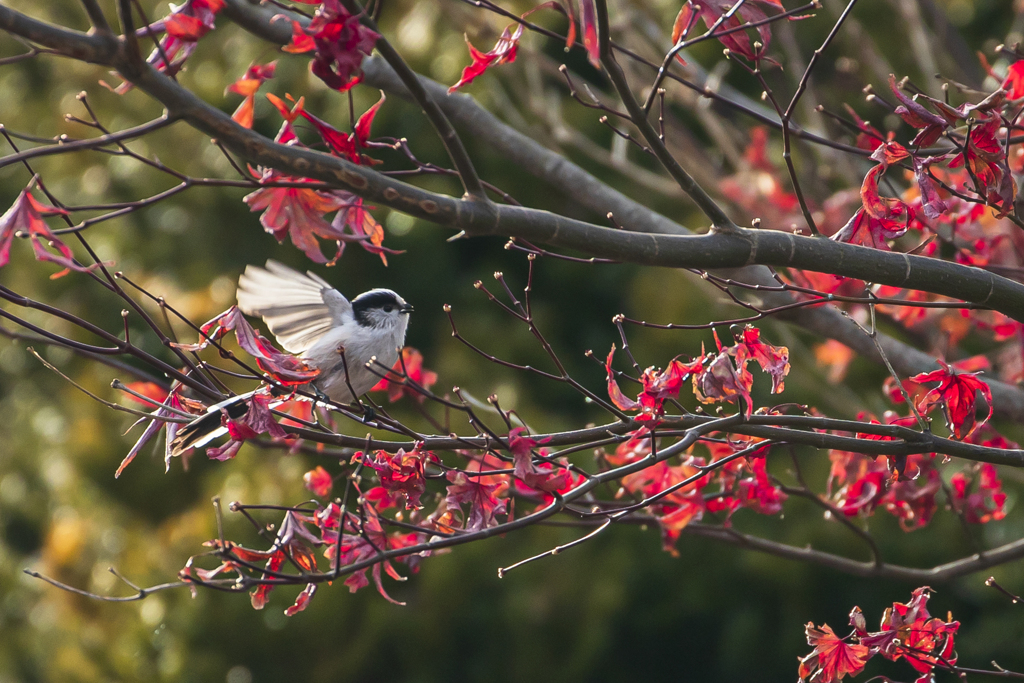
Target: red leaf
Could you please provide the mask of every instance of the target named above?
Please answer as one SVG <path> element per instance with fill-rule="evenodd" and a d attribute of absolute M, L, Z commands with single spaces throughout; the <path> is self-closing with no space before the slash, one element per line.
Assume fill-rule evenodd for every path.
<path fill-rule="evenodd" d="M 839 638 L 827 624 L 823 624 L 821 628 L 815 628 L 813 622 L 808 622 L 805 628 L 808 643 L 815 649 L 801 660 L 798 674 L 801 680 L 811 679 L 816 683 L 829 683 L 840 680 L 845 676 L 858 674 L 864 667 L 871 654 L 868 647 L 858 644 L 850 644 Z"/>
<path fill-rule="evenodd" d="M 352 457 L 354 462 L 358 459 L 376 471 L 382 488 L 387 492 L 389 505 L 404 501 L 405 508 L 409 510 L 422 508 L 420 498 L 426 489 L 425 472 L 425 464 L 428 459 L 437 459 L 432 453 L 415 450 L 407 452 L 400 448 L 394 455 L 383 451 L 377 451 L 372 458 L 365 454 L 359 453 Z"/>
<path fill-rule="evenodd" d="M 328 544 L 324 554 L 331 562 L 331 568 L 358 563 L 376 556 L 382 551 L 412 545 L 418 542 L 418 534 L 393 535 L 389 537 L 383 531 L 377 514 L 372 507 L 367 507 L 367 514 L 361 529 L 355 527 L 352 517 L 346 516 L 345 527 L 354 533 L 343 533 L 338 544 L 337 532 L 329 532 L 325 529 L 323 535 L 324 542 Z M 404 605 L 389 596 L 383 586 L 381 574 L 382 567 L 394 580 L 405 580 L 397 572 L 388 560 L 372 564 L 371 575 L 380 595 L 393 604 Z M 369 568 L 363 568 L 351 574 L 343 582 L 353 593 L 370 583 L 366 575 Z M 335 520 L 334 527 L 339 526 Z"/>
<path fill-rule="evenodd" d="M 616 348 L 613 344 L 606 360 L 607 388 L 610 399 L 615 406 L 621 410 L 626 411 L 636 410 L 640 407 L 639 403 L 626 398 L 622 393 L 615 379 L 611 366 Z"/>
<path fill-rule="evenodd" d="M 847 224 L 831 238 L 836 241 L 859 245 L 886 251 L 890 250 L 888 240 L 896 239 L 906 233 L 907 227 L 893 221 L 876 219 L 867 214 L 864 209 L 859 209 Z"/>
<path fill-rule="evenodd" d="M 340 209 L 351 202 L 353 195 L 343 191 L 323 191 L 298 187 L 270 187 L 256 190 L 243 198 L 252 211 L 264 211 L 259 220 L 266 230 L 281 242 L 286 236 L 315 263 L 327 263 L 328 259 L 321 252 L 317 238 L 341 240 L 347 238 L 324 219 L 324 214 Z M 261 179 L 261 183 L 295 180 L 268 169 Z"/>
<path fill-rule="evenodd" d="M 1003 490 L 995 466 L 987 462 L 979 465 L 971 466 L 966 470 L 953 475 L 950 482 L 952 493 L 951 505 L 970 523 L 982 524 L 990 521 L 1003 519 L 1005 515 L 1005 504 L 1007 496 Z M 977 479 L 978 486 L 976 492 L 969 492 L 975 480 L 972 470 L 979 475 Z"/>
<path fill-rule="evenodd" d="M 966 164 L 971 173 L 975 192 L 982 196 L 990 205 L 996 208 L 1000 217 L 1004 216 L 1013 210 L 1013 204 L 1016 194 L 1016 186 L 1006 160 L 1005 150 L 997 137 L 1002 122 L 1000 118 L 993 116 L 988 121 L 972 130 L 964 150 L 949 162 L 949 168 L 958 168 Z"/>
<path fill-rule="evenodd" d="M 749 22 L 765 20 L 768 16 L 762 7 L 780 11 L 785 10 L 780 0 L 748 0 L 728 19 L 722 22 L 716 30 L 716 37 L 726 48 L 747 58 L 753 60 L 763 57 L 771 41 L 771 30 L 769 24 L 759 25 L 757 29 L 762 46 L 756 53 L 752 48 L 749 37 L 745 31 L 737 31 L 724 35 L 717 35 L 722 31 L 735 28 Z M 716 24 L 733 6 L 732 0 L 687 0 L 686 6 L 690 7 L 692 12 L 697 12 L 708 28 Z M 679 24 L 680 19 L 677 15 L 676 23 Z"/>
<path fill-rule="evenodd" d="M 67 215 L 67 210 L 39 203 L 32 194 L 33 182 L 28 187 L 22 190 L 15 202 L 0 218 L 0 268 L 8 263 L 11 246 L 15 237 L 28 236 L 37 260 L 49 261 L 64 267 L 63 271 L 50 275 L 51 279 L 62 277 L 72 270 L 80 272 L 89 272 L 100 265 L 83 266 L 75 262 L 71 249 L 56 237 L 42 218 L 50 216 Z M 55 253 L 47 250 L 52 249 Z"/>
<path fill-rule="evenodd" d="M 581 31 L 583 38 L 583 43 L 587 53 L 589 61 L 594 68 L 600 69 L 600 49 L 597 32 L 596 9 L 594 0 L 580 0 L 580 17 Z"/>
<path fill-rule="evenodd" d="M 1007 97 L 1012 100 L 1016 100 L 1024 97 L 1024 60 L 1019 60 L 1009 66 L 1006 78 L 1003 82 L 1001 87 L 1007 91 Z"/>
<path fill-rule="evenodd" d="M 535 463 L 533 459 L 533 449 L 542 444 L 549 442 L 549 438 L 538 440 L 521 435 L 527 431 L 525 427 L 516 427 L 509 431 L 509 450 L 513 454 L 514 470 L 514 476 L 528 488 L 539 491 L 552 492 L 561 491 L 573 482 L 572 474 L 566 466 L 557 471 L 551 463 Z M 546 450 L 542 449 L 540 455 L 546 455 Z"/>
<path fill-rule="evenodd" d="M 338 240 L 338 250 L 331 263 L 335 262 L 342 255 L 346 242 L 355 242 L 365 250 L 378 255 L 386 267 L 387 263 L 385 252 L 398 253 L 402 252 L 388 249 L 383 247 L 384 231 L 383 227 L 364 206 L 362 198 L 352 195 L 350 200 L 336 215 L 332 225 Z"/>
<path fill-rule="evenodd" d="M 426 396 L 409 384 L 411 383 L 427 390 L 436 383 L 438 376 L 434 371 L 423 369 L 423 355 L 413 347 L 404 347 L 402 351 L 402 355 L 396 363 L 389 374 L 381 379 L 370 391 L 387 391 L 390 402 L 394 402 L 406 395 L 422 403 Z"/>
<path fill-rule="evenodd" d="M 317 589 L 318 584 L 310 583 L 298 595 L 293 605 L 285 610 L 285 615 L 290 617 L 306 609 L 310 601 Z"/>
<path fill-rule="evenodd" d="M 908 125 L 921 130 L 911 143 L 913 146 L 926 147 L 934 143 L 942 134 L 950 123 L 943 117 L 933 113 L 914 99 L 907 97 L 897 85 L 894 75 L 890 74 L 889 79 L 889 87 L 901 105 L 896 107 L 895 111 Z"/>
<path fill-rule="evenodd" d="M 927 373 L 922 373 L 910 378 L 917 383 L 939 382 L 938 386 L 932 389 L 919 401 L 917 408 L 923 414 L 927 414 L 937 406 L 941 407 L 947 424 L 955 439 L 961 440 L 967 437 L 991 418 L 993 411 L 992 394 L 989 386 L 974 373 L 958 372 L 952 367 L 940 360 L 941 369 Z M 988 414 L 980 423 L 976 422 L 977 392 L 981 392 L 988 405 Z"/>
<path fill-rule="evenodd" d="M 784 390 L 784 380 L 790 369 L 788 348 L 783 346 L 774 346 L 762 341 L 760 337 L 760 330 L 751 326 L 747 325 L 739 336 L 731 354 L 735 357 L 737 367 L 745 367 L 746 363 L 751 360 L 757 362 L 761 369 L 772 377 L 772 393 L 779 394 Z"/>
<path fill-rule="evenodd" d="M 295 20 L 291 20 L 292 28 L 292 38 L 288 45 L 281 47 L 282 51 L 294 54 L 302 54 L 316 49 L 316 44 L 313 38 L 305 32 L 301 23 Z M 281 14 L 273 16 L 272 21 L 276 21 L 279 19 L 287 19 L 286 15 Z"/>
<path fill-rule="evenodd" d="M 896 222 L 902 220 L 906 224 L 912 217 L 906 204 L 899 199 L 883 197 L 878 193 L 878 178 L 886 169 L 886 164 L 882 163 L 872 168 L 866 175 L 861 187 L 861 194 L 864 210 L 870 217 L 883 221 Z"/>
<path fill-rule="evenodd" d="M 333 478 L 323 467 L 319 465 L 312 470 L 306 472 L 303 476 L 304 486 L 309 490 L 319 497 L 324 498 L 328 496 L 333 486 Z"/>
<path fill-rule="evenodd" d="M 511 32 L 509 26 L 505 28 L 495 45 L 489 52 L 482 53 L 473 46 L 466 36 L 466 41 L 471 57 L 471 64 L 464 69 L 458 82 L 451 86 L 448 90 L 449 94 L 467 85 L 491 67 L 516 61 L 518 43 L 523 31 L 523 24 L 518 24 L 514 33 Z"/>
<path fill-rule="evenodd" d="M 224 7 L 224 0 L 187 0 L 179 6 L 171 5 L 171 15 L 136 30 L 136 36 L 140 39 L 145 39 L 155 34 L 166 32 L 165 36 L 161 39 L 159 48 L 153 50 L 147 59 L 148 63 L 160 71 L 170 75 L 177 73 L 194 50 L 199 40 L 215 27 L 215 15 Z M 122 95 L 134 87 L 128 81 L 111 90 Z M 101 81 L 104 86 L 111 87 Z"/>
<path fill-rule="evenodd" d="M 461 472 L 449 471 L 446 476 L 451 483 L 447 488 L 446 499 L 448 510 L 461 513 L 463 503 L 469 504 L 470 512 L 463 529 L 470 531 L 476 531 L 498 525 L 496 516 L 506 512 L 507 499 L 501 498 L 507 488 L 507 483 L 497 483 L 493 484 L 481 481 L 482 477 L 475 476 L 471 477 Z"/>
<path fill-rule="evenodd" d="M 753 379 L 749 372 L 742 370 L 738 373 L 728 352 L 721 352 L 695 377 L 694 382 L 695 395 L 700 402 L 707 404 L 723 402 L 736 403 L 742 396 L 745 406 L 745 413 L 748 417 L 752 414 L 753 408 L 750 393 Z"/>
<path fill-rule="evenodd" d="M 312 38 L 315 46 L 315 54 L 310 71 L 331 88 L 341 91 L 347 91 L 362 80 L 361 65 L 363 58 L 372 52 L 379 35 L 361 24 L 359 16 L 350 14 L 338 0 L 325 0 L 316 11 L 314 18 L 303 31 Z M 308 43 L 297 39 L 295 33 L 289 47 L 291 52 L 306 51 Z"/>
<path fill-rule="evenodd" d="M 267 80 L 273 78 L 276 67 L 276 61 L 265 65 L 253 65 L 248 68 L 246 74 L 227 88 L 225 92 L 231 92 L 241 95 L 245 98 L 233 114 L 232 119 L 246 128 L 252 128 L 253 118 L 255 95 L 261 85 Z"/>

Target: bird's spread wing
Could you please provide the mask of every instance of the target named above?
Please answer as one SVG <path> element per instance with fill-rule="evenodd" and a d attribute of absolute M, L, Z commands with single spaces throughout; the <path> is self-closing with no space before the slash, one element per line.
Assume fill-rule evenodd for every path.
<path fill-rule="evenodd" d="M 261 316 L 282 347 L 290 353 L 301 354 L 313 345 L 331 328 L 342 324 L 352 318 L 352 305 L 343 295 L 314 273 L 303 274 L 273 260 L 268 260 L 265 268 L 249 265 L 239 279 L 237 297 L 239 307 L 245 314 Z"/>

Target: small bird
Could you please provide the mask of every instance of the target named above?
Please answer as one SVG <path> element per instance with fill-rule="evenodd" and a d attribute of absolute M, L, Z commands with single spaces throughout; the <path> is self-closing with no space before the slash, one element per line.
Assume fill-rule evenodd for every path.
<path fill-rule="evenodd" d="M 239 309 L 245 314 L 262 317 L 279 344 L 287 351 L 304 358 L 309 366 L 321 370 L 309 388 L 339 403 L 349 403 L 368 391 L 379 381 L 381 368 L 391 368 L 397 360 L 413 307 L 392 290 L 375 289 L 362 293 L 351 301 L 313 272 L 301 273 L 273 260 L 268 260 L 265 268 L 249 265 L 239 279 L 237 297 Z M 229 418 L 238 419 L 248 410 L 245 403 L 254 391 L 224 401 L 209 408 L 207 413 L 181 428 L 171 444 L 172 454 L 177 455 L 189 448 L 201 446 L 225 431 L 221 426 L 221 410 L 227 411 Z M 377 372 L 367 367 L 374 358 Z"/>

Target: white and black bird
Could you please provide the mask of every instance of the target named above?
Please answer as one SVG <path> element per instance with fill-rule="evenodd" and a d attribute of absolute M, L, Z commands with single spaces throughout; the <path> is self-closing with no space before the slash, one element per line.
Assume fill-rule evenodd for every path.
<path fill-rule="evenodd" d="M 404 341 L 412 306 L 391 289 L 372 289 L 350 300 L 313 272 L 303 274 L 273 260 L 268 260 L 265 268 L 249 265 L 239 279 L 237 297 L 239 309 L 247 315 L 260 316 L 283 349 L 305 359 L 308 365 L 321 371 L 310 388 L 338 403 L 349 403 L 368 391 L 379 381 L 381 372 L 395 364 Z M 221 410 L 236 419 L 245 414 L 251 393 L 234 397 L 211 407 L 207 413 L 180 429 L 171 445 L 173 455 L 204 444 L 221 433 Z"/>

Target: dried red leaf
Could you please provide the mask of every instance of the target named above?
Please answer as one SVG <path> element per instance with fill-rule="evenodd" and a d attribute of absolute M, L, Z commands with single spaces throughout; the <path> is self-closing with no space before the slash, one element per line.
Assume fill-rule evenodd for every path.
<path fill-rule="evenodd" d="M 886 251 L 890 250 L 888 241 L 899 237 L 906 233 L 907 227 L 894 221 L 873 218 L 863 209 L 859 209 L 846 225 L 831 238 L 836 241 L 859 245 Z"/>
<path fill-rule="evenodd" d="M 252 211 L 264 211 L 259 220 L 266 230 L 281 242 L 287 237 L 315 263 L 329 263 L 320 248 L 318 238 L 336 240 L 338 251 L 332 263 L 340 256 L 345 241 L 354 241 L 353 235 L 327 222 L 324 218 L 325 214 L 362 203 L 362 199 L 342 190 L 324 191 L 300 187 L 266 187 L 253 192 L 243 198 Z M 372 230 L 369 236 L 365 234 L 356 238 L 362 242 L 370 242 L 370 249 L 380 249 L 379 244 L 383 237 L 383 232 Z M 260 179 L 260 183 L 295 180 L 269 168 Z M 357 216 L 365 219 L 361 213 Z"/>
<path fill-rule="evenodd" d="M 939 382 L 938 386 L 932 389 L 919 401 L 917 408 L 921 414 L 928 414 L 937 406 L 942 409 L 947 425 L 955 439 L 961 440 L 965 438 L 990 419 L 993 413 L 992 393 L 987 383 L 978 378 L 977 373 L 959 372 L 939 359 L 942 369 L 913 376 L 912 380 L 919 383 Z M 988 406 L 988 413 L 980 423 L 976 422 L 976 408 L 978 391 L 985 399 Z"/>
<path fill-rule="evenodd" d="M 449 94 L 467 85 L 491 67 L 515 61 L 517 53 L 518 43 L 523 31 L 523 24 L 518 24 L 514 33 L 510 31 L 510 27 L 506 27 L 493 48 L 486 53 L 482 53 L 472 45 L 466 36 L 466 41 L 471 57 L 471 64 L 465 67 L 459 80 L 447 90 Z"/>
<path fill-rule="evenodd" d="M 920 147 L 926 147 L 934 143 L 943 133 L 951 122 L 942 116 L 931 112 L 917 101 L 917 99 L 908 97 L 902 92 L 895 79 L 894 75 L 890 74 L 889 79 L 890 89 L 901 104 L 895 108 L 895 113 L 901 117 L 908 125 L 921 130 L 910 144 Z"/>
<path fill-rule="evenodd" d="M 865 645 L 847 643 L 844 639 L 840 639 L 826 623 L 817 629 L 812 622 L 808 622 L 805 628 L 808 644 L 814 648 L 810 654 L 800 660 L 798 674 L 801 681 L 810 679 L 816 683 L 830 683 L 841 680 L 847 675 L 855 675 L 862 671 L 871 654 Z"/>

